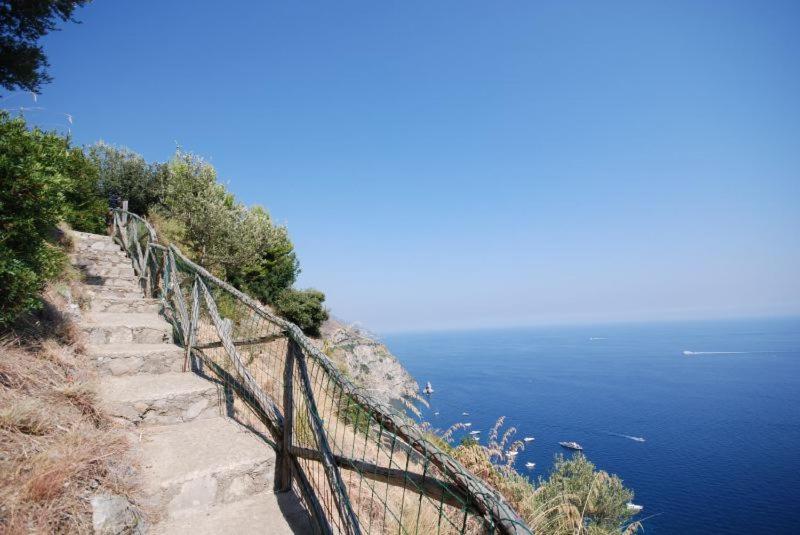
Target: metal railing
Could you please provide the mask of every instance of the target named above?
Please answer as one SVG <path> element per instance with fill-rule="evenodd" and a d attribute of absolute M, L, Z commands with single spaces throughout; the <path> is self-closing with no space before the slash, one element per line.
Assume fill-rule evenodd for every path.
<path fill-rule="evenodd" d="M 276 316 L 267 308 L 190 260 L 174 245 L 158 243 L 154 229 L 145 219 L 126 210 L 113 210 L 113 235 L 129 255 L 146 295 L 161 299 L 166 317 L 173 324 L 176 340 L 185 350 L 185 372 L 190 367 L 216 381 L 224 391 L 227 413 L 271 444 L 277 452 L 275 490 L 294 490 L 304 503 L 318 533 L 492 533 L 517 534 L 532 532 L 499 494 L 431 442 L 426 434 L 406 415 L 379 402 L 349 380 L 296 325 Z"/>

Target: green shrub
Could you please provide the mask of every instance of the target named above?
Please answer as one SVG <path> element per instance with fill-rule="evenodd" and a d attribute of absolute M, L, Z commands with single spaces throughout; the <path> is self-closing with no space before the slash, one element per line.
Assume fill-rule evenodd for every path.
<path fill-rule="evenodd" d="M 630 521 L 635 514 L 627 508 L 627 503 L 632 501 L 634 495 L 632 491 L 624 486 L 622 481 L 618 476 L 599 471 L 586 457 L 579 453 L 567 459 L 562 455 L 557 455 L 553 469 L 547 479 L 540 478 L 535 498 L 539 510 L 545 510 L 554 503 L 566 502 L 571 506 L 573 511 L 580 511 L 581 520 L 592 527 L 592 533 L 603 534 L 635 533 L 639 525 Z"/>
<path fill-rule="evenodd" d="M 223 184 L 218 182 L 215 168 L 197 156 L 179 151 L 168 165 L 168 174 L 165 184 L 163 203 L 158 212 L 166 219 L 174 220 L 181 229 L 182 243 L 191 253 L 194 260 L 224 279 L 230 271 L 255 264 L 258 258 L 259 247 L 264 241 L 269 228 L 263 218 L 255 217 L 228 192 Z"/>
<path fill-rule="evenodd" d="M 308 336 L 320 336 L 320 327 L 324 321 L 328 319 L 328 311 L 322 306 L 325 299 L 324 294 L 318 290 L 310 289 L 305 290 L 287 289 L 280 293 L 274 301 L 273 306 L 279 315 L 294 323 L 304 331 Z"/>
<path fill-rule="evenodd" d="M 11 119 L 7 113 L 0 111 L 0 289 L 0 325 L 6 325 L 15 319 L 21 312 L 35 308 L 39 305 L 38 295 L 48 280 L 58 274 L 63 263 L 64 255 L 47 241 L 64 213 L 66 202 L 65 192 L 71 187 L 71 181 L 65 173 L 70 157 L 68 144 L 63 137 L 36 129 L 28 130 L 23 119 Z"/>
<path fill-rule="evenodd" d="M 101 234 L 106 233 L 106 219 L 109 209 L 108 200 L 98 191 L 98 169 L 94 162 L 84 154 L 82 150 L 75 148 L 68 148 L 64 164 L 64 172 L 70 182 L 65 192 L 65 202 L 63 219 L 73 228 L 80 231 Z"/>
<path fill-rule="evenodd" d="M 234 266 L 229 271 L 229 281 L 243 291 L 265 303 L 272 303 L 279 294 L 293 285 L 300 270 L 299 263 L 285 227 L 277 227 L 273 226 L 266 211 L 258 205 L 249 210 L 248 217 L 244 225 L 254 225 L 265 229 L 255 232 L 262 242 L 257 245 L 256 257 L 254 262 L 244 265 Z"/>
<path fill-rule="evenodd" d="M 165 183 L 167 172 L 166 165 L 157 163 L 153 164 L 149 163 L 140 155 L 126 148 L 122 148 L 99 142 L 88 149 L 88 157 L 97 169 L 97 186 L 100 193 L 107 201 L 111 200 L 117 202 L 124 200 L 129 200 L 129 210 L 140 215 L 147 215 L 151 208 L 159 204 L 163 199 Z"/>
<path fill-rule="evenodd" d="M 90 157 L 99 170 L 99 188 L 108 196 L 129 200 L 129 210 L 135 213 L 148 214 L 162 242 L 175 244 L 184 254 L 216 275 L 264 303 L 272 304 L 280 315 L 298 324 L 306 333 L 317 335 L 321 324 L 328 316 L 322 305 L 325 295 L 318 291 L 297 291 L 291 289 L 300 271 L 298 260 L 286 228 L 273 223 L 268 212 L 260 206 L 245 207 L 219 182 L 215 168 L 196 155 L 179 150 L 168 164 L 160 165 L 148 164 L 139 154 L 100 143 L 91 148 Z"/>
<path fill-rule="evenodd" d="M 168 173 L 164 181 L 164 193 L 161 205 L 150 214 L 162 237 L 175 244 L 195 261 L 250 295 L 265 303 L 274 303 L 280 294 L 291 287 L 299 273 L 299 264 L 286 228 L 274 225 L 268 212 L 260 206 L 248 208 L 239 203 L 235 199 L 218 180 L 215 168 L 197 156 L 179 151 L 167 166 Z M 290 307 L 295 311 L 297 302 Z M 303 314 L 295 313 L 293 318 Z"/>

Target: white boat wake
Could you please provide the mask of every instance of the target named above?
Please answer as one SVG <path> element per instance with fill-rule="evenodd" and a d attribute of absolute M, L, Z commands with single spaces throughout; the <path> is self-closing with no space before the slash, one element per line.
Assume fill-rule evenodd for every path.
<path fill-rule="evenodd" d="M 624 438 L 637 442 L 642 442 L 642 443 L 646 441 L 644 437 L 633 436 L 624 434 L 614 433 L 609 433 L 610 435 L 622 438 Z"/>
<path fill-rule="evenodd" d="M 685 350 L 682 354 L 686 356 L 703 355 L 716 355 L 737 354 L 747 354 L 751 352 L 733 351 L 691 351 Z"/>
<path fill-rule="evenodd" d="M 681 353 L 685 356 L 712 355 L 736 355 L 765 354 L 769 354 L 782 353 L 779 351 L 695 351 L 685 350 Z"/>
<path fill-rule="evenodd" d="M 622 435 L 623 437 L 636 442 L 645 442 L 645 438 L 641 437 L 632 436 L 626 435 Z"/>

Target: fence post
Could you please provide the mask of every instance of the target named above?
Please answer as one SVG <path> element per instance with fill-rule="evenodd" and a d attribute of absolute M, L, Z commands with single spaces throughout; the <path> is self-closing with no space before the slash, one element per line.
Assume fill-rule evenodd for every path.
<path fill-rule="evenodd" d="M 283 381 L 283 426 L 282 447 L 277 468 L 276 490 L 281 492 L 290 490 L 292 481 L 292 463 L 291 450 L 293 439 L 293 384 L 295 353 L 299 348 L 294 340 L 290 337 L 288 338 Z"/>
<path fill-rule="evenodd" d="M 123 200 L 122 203 L 122 211 L 123 209 L 122 216 L 123 220 L 122 221 L 123 226 L 127 226 L 127 216 L 129 203 L 128 200 Z"/>

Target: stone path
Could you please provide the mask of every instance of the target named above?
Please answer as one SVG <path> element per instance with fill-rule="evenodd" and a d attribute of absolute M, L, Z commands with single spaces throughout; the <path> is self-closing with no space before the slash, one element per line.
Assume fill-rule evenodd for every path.
<path fill-rule="evenodd" d="M 70 260 L 86 275 L 86 293 L 91 296 L 91 307 L 80 322 L 88 340 L 88 352 L 101 376 L 100 397 L 111 416 L 131 422 L 139 431 L 144 491 L 150 505 L 159 512 L 159 520 L 150 533 L 167 534 L 275 534 L 308 533 L 312 531 L 305 512 L 292 492 L 273 494 L 275 452 L 255 435 L 224 415 L 224 403 L 217 384 L 191 372 L 181 373 L 184 351 L 172 343 L 172 327 L 159 314 L 160 306 L 156 300 L 144 298 L 128 258 L 109 236 L 74 232 L 75 251 Z"/>

